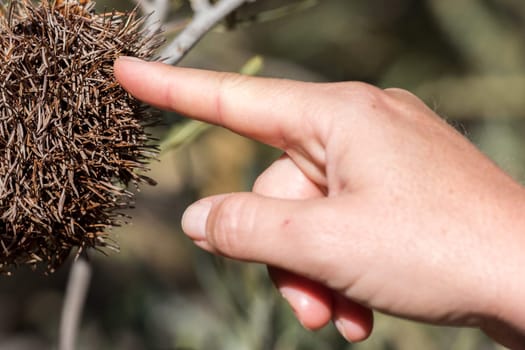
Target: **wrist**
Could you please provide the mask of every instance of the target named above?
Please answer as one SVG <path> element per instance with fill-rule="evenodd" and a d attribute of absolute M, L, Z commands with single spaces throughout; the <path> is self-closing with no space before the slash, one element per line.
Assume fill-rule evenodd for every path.
<path fill-rule="evenodd" d="M 522 270 L 525 266 L 525 189 L 520 186 L 516 186 L 515 190 L 495 211 L 501 215 L 494 215 L 494 225 L 492 225 L 491 253 L 484 257 L 488 266 L 487 271 L 490 276 L 486 290 L 489 290 L 491 294 L 484 308 L 485 319 L 481 327 L 488 335 L 498 342 L 514 350 L 525 349 L 525 274 Z"/>

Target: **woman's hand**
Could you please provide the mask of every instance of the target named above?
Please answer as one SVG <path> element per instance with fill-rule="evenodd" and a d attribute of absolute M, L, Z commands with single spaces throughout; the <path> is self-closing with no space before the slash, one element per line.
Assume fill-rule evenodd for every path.
<path fill-rule="evenodd" d="M 251 193 L 234 193 L 204 198 L 188 208 L 183 217 L 183 229 L 200 247 L 214 253 L 237 259 L 268 264 L 274 282 L 291 304 L 298 318 L 306 328 L 317 329 L 332 320 L 347 340 L 358 341 L 367 337 L 372 329 L 372 309 L 410 319 L 439 324 L 481 327 L 503 344 L 518 349 L 524 348 L 525 316 L 525 280 L 522 269 L 525 264 L 525 197 L 523 189 L 417 98 L 406 91 L 395 89 L 382 90 L 366 84 L 352 82 L 323 84 L 246 77 L 239 75 L 178 68 L 122 58 L 115 63 L 115 75 L 123 87 L 138 98 L 159 108 L 178 111 L 192 118 L 219 125 L 283 150 L 284 155 L 259 176 Z"/>

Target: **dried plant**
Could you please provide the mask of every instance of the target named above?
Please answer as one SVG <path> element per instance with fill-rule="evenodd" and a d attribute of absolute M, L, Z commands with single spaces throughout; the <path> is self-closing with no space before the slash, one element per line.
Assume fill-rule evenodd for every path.
<path fill-rule="evenodd" d="M 162 41 L 159 31 L 150 32 L 143 28 L 144 18 L 137 15 L 136 11 L 125 13 L 116 12 L 96 14 L 93 2 L 64 0 L 53 3 L 46 1 L 34 3 L 29 0 L 20 0 L 0 9 L 0 272 L 9 273 L 17 266 L 28 264 L 33 267 L 41 267 L 47 272 L 53 272 L 75 248 L 80 252 L 88 248 L 116 247 L 108 236 L 107 229 L 124 223 L 127 219 L 120 211 L 133 205 L 134 196 L 127 186 L 154 182 L 143 174 L 147 169 L 147 162 L 158 152 L 144 128 L 156 122 L 154 115 L 122 89 L 113 77 L 113 61 L 122 55 L 151 59 Z"/>

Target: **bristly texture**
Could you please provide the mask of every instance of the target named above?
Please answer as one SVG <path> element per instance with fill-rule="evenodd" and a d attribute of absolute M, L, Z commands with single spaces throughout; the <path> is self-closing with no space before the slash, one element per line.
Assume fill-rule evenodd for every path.
<path fill-rule="evenodd" d="M 52 272 L 66 259 L 73 249 L 80 251 L 90 248 L 114 247 L 105 230 L 124 223 L 125 217 L 118 211 L 133 205 L 133 194 L 127 190 L 128 185 L 154 181 L 141 174 L 147 169 L 147 163 L 157 152 L 144 128 L 155 121 L 151 113 L 118 85 L 113 76 L 113 62 L 119 56 L 124 55 L 150 59 L 162 42 L 159 32 L 151 33 L 141 28 L 145 18 L 139 18 L 135 12 L 95 14 L 93 2 L 64 1 L 32 3 L 28 0 L 18 0 L 0 10 L 0 272 L 10 273 L 15 267 L 26 264 Z"/>

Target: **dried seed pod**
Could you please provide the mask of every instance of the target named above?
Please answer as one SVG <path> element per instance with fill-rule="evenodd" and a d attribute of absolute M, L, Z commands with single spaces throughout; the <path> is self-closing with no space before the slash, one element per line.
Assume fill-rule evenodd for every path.
<path fill-rule="evenodd" d="M 127 190 L 128 185 L 154 182 L 143 174 L 147 169 L 147 162 L 158 153 L 144 129 L 155 122 L 155 118 L 141 103 L 130 96 L 118 85 L 113 76 L 113 61 L 121 55 L 152 59 L 155 51 L 163 42 L 159 31 L 149 32 L 141 27 L 144 21 L 136 12 L 95 14 L 93 2 L 85 1 L 59 0 L 53 4 L 46 1 L 34 3 L 29 0 L 18 0 L 3 9 L 0 2 L 0 272 L 9 273 L 17 266 L 27 264 L 51 272 L 62 263 L 74 249 L 114 247 L 106 231 L 110 227 L 122 224 L 126 218 L 118 211 L 133 205 L 133 193 Z"/>

